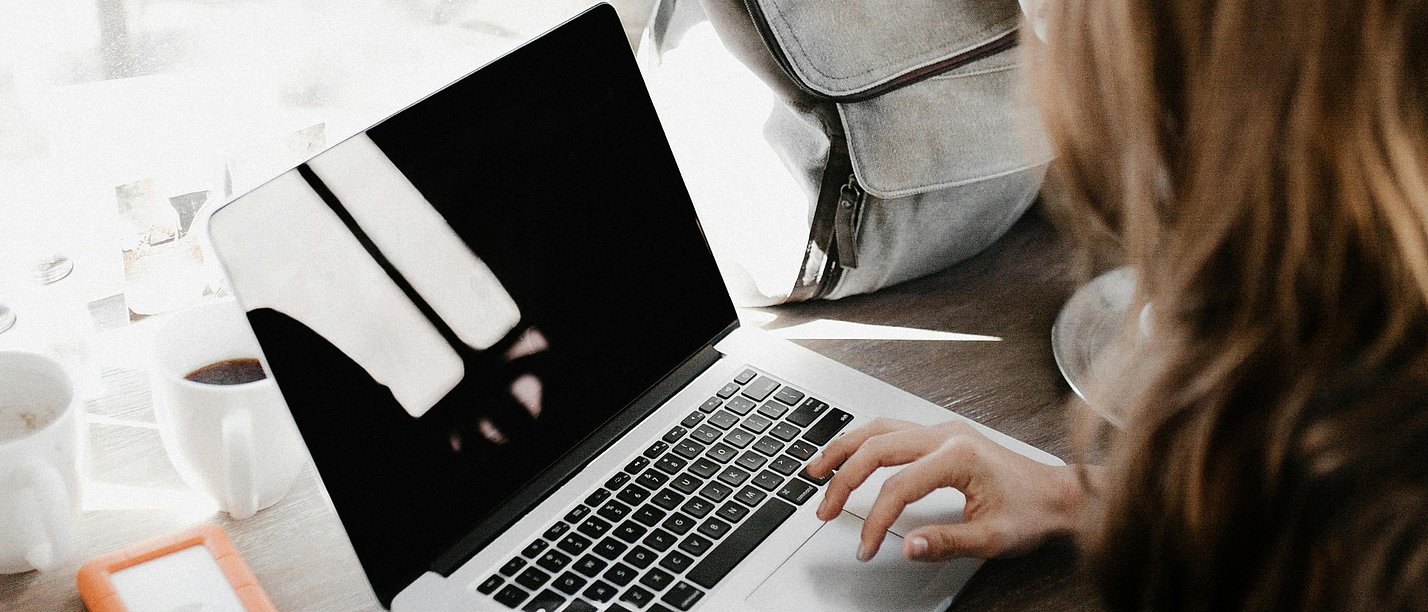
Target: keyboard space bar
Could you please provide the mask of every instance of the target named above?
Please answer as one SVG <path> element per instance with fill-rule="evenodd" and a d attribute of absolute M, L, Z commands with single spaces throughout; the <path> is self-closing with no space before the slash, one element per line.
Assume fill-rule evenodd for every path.
<path fill-rule="evenodd" d="M 740 562 L 746 557 L 795 511 L 795 507 L 776 499 L 770 499 L 767 503 L 754 512 L 746 522 L 730 533 L 726 540 L 710 552 L 706 558 L 689 571 L 688 579 L 707 589 L 711 589 Z"/>

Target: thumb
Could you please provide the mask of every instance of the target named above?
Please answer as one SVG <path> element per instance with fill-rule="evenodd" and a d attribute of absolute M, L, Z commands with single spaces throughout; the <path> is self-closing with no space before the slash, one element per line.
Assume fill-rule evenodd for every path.
<path fill-rule="evenodd" d="M 940 561 L 956 557 L 968 557 L 989 558 L 997 555 L 1000 551 L 996 550 L 997 536 L 984 522 L 963 523 L 931 526 L 919 528 L 909 533 L 903 544 L 904 555 L 910 559 L 920 561 Z"/>

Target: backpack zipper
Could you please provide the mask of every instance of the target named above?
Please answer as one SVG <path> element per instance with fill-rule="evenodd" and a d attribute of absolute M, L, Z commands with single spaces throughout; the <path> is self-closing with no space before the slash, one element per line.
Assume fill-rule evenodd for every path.
<path fill-rule="evenodd" d="M 986 43 L 934 63 L 904 73 L 886 82 L 863 91 L 842 95 L 829 95 L 813 90 L 798 77 L 791 62 L 778 43 L 759 0 L 745 0 L 746 7 L 758 32 L 776 61 L 789 78 L 801 91 L 818 99 L 836 102 L 857 102 L 867 100 L 938 75 L 1017 46 L 1017 29 L 1013 29 Z"/>
<path fill-rule="evenodd" d="M 834 228 L 835 259 L 841 267 L 853 269 L 858 266 L 856 250 L 858 222 L 866 194 L 859 184 L 855 175 L 850 174 L 848 182 L 841 188 L 838 207 L 835 213 Z"/>

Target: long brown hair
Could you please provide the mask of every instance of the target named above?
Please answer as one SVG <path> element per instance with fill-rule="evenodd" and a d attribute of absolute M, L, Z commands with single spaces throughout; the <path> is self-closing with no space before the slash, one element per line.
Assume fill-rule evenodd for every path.
<path fill-rule="evenodd" d="M 1093 385 L 1090 401 L 1125 424 L 1111 435 L 1106 476 L 1086 539 L 1089 565 L 1112 609 L 1255 610 L 1428 610 L 1428 161 L 1428 2 L 1415 0 L 1048 0 L 1045 45 L 1024 33 L 1044 122 L 1059 153 L 1047 194 L 1065 227 L 1089 244 L 1111 242 L 1138 272 L 1140 297 L 1152 305 L 1149 337 L 1123 339 L 1124 363 Z"/>

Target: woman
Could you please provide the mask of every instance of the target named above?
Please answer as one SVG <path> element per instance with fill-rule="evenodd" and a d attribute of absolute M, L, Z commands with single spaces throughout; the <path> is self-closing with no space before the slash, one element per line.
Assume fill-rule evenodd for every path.
<path fill-rule="evenodd" d="M 964 555 L 992 557 L 1024 553 L 1055 534 L 1078 533 L 1087 551 L 1087 563 L 1111 609 L 1428 610 L 1428 253 L 1428 3 L 1421 0 L 1198 0 L 1050 0 L 1045 8 L 1045 44 L 1023 34 L 1045 121 L 1060 155 L 1048 192 L 1070 231 L 1092 245 L 1110 240 L 1140 273 L 1142 299 L 1153 305 L 1150 336 L 1128 345 L 1126 363 L 1094 388 L 1091 401 L 1119 416 L 1123 426 L 1111 432 L 1104 468 L 1049 467 L 1029 461 L 960 426 L 921 428 L 898 422 L 875 422 L 836 441 L 810 468 L 818 475 L 843 462 L 818 513 L 834 517 L 851 491 L 879 466 L 910 464 L 884 486 L 865 528 L 859 556 L 867 559 L 904 505 L 938 487 L 953 486 L 967 494 L 966 523 L 920 529 L 905 539 L 903 554 L 924 561 Z"/>

